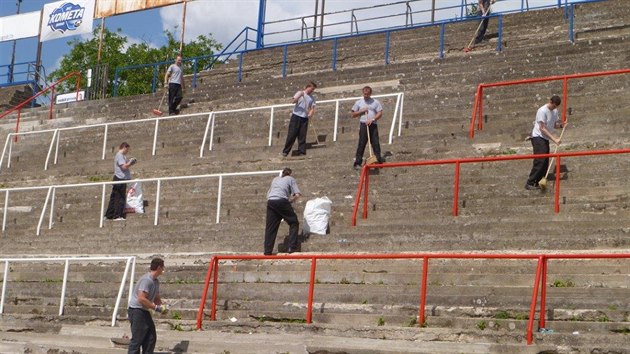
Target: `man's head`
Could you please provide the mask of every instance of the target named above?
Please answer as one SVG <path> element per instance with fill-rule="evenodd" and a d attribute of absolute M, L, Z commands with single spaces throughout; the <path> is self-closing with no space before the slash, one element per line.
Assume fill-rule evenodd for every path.
<path fill-rule="evenodd" d="M 292 170 L 289 168 L 287 167 L 283 169 L 282 173 L 282 177 L 289 176 L 292 174 Z"/>
<path fill-rule="evenodd" d="M 130 146 L 128 143 L 124 142 L 122 142 L 119 146 L 119 150 L 124 154 L 128 153 Z"/>
<path fill-rule="evenodd" d="M 363 95 L 364 99 L 369 99 L 371 96 L 372 92 L 372 88 L 369 86 L 365 86 L 362 90 Z"/>
<path fill-rule="evenodd" d="M 160 258 L 153 258 L 151 262 L 150 269 L 153 272 L 157 272 L 158 275 L 162 274 L 164 271 L 165 266 L 164 264 L 164 260 Z"/>
<path fill-rule="evenodd" d="M 311 81 L 306 85 L 305 90 L 308 93 L 306 94 L 311 94 L 317 87 L 317 85 L 313 82 Z"/>
<path fill-rule="evenodd" d="M 180 55 L 178 55 L 175 60 L 175 64 L 179 66 L 181 66 L 182 62 L 182 56 Z"/>
<path fill-rule="evenodd" d="M 554 109 L 560 106 L 561 102 L 561 98 L 557 95 L 553 95 L 550 99 L 550 100 L 549 104 L 554 106 L 549 108 Z"/>

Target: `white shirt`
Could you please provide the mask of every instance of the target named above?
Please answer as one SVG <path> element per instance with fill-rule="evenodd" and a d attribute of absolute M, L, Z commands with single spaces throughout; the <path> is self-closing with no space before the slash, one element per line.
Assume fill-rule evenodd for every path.
<path fill-rule="evenodd" d="M 550 140 L 540 129 L 540 122 L 543 122 L 550 133 L 554 134 L 555 130 L 554 129 L 555 125 L 559 118 L 557 109 L 551 110 L 548 108 L 547 103 L 538 109 L 531 136 L 544 138 L 546 140 Z"/>

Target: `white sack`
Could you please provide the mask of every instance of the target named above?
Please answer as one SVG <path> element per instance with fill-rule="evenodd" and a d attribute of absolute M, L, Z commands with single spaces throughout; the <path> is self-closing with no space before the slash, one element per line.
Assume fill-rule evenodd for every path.
<path fill-rule="evenodd" d="M 134 182 L 128 186 L 127 192 L 126 205 L 125 211 L 128 213 L 135 213 L 144 214 L 144 204 L 142 188 L 140 182 Z"/>
<path fill-rule="evenodd" d="M 332 201 L 325 196 L 323 197 L 310 200 L 306 203 L 304 211 L 304 217 L 303 230 L 305 234 L 310 233 L 325 235 L 328 227 L 329 218 L 331 213 Z"/>

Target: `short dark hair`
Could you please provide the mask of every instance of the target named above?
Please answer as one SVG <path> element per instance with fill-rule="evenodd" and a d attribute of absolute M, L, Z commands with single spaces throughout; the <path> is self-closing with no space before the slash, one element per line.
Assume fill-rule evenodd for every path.
<path fill-rule="evenodd" d="M 290 176 L 292 174 L 292 170 L 289 168 L 287 167 L 283 169 L 282 173 L 282 177 L 286 176 Z"/>
<path fill-rule="evenodd" d="M 372 93 L 372 88 L 369 86 L 364 86 L 362 90 L 363 92 L 363 90 L 367 89 L 371 92 L 369 93 Z"/>
<path fill-rule="evenodd" d="M 558 106 L 561 104 L 561 99 L 558 95 L 554 95 L 550 98 L 550 102 Z"/>
<path fill-rule="evenodd" d="M 312 81 L 310 81 L 306 86 L 306 88 L 310 87 L 317 88 L 317 84 Z"/>
<path fill-rule="evenodd" d="M 160 258 L 153 258 L 151 262 L 150 269 L 151 271 L 155 271 L 156 270 L 160 267 L 164 267 L 164 260 Z"/>
<path fill-rule="evenodd" d="M 126 142 L 122 142 L 119 147 L 119 149 L 128 148 L 131 146 Z"/>

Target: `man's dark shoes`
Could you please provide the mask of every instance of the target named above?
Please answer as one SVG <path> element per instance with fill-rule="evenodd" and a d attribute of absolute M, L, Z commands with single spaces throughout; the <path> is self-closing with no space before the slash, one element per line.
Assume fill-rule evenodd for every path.
<path fill-rule="evenodd" d="M 296 253 L 300 251 L 296 249 L 289 248 L 287 251 L 287 253 L 291 254 L 292 253 Z"/>
<path fill-rule="evenodd" d="M 526 190 L 539 190 L 541 189 L 539 185 L 537 184 L 534 185 L 526 184 L 525 187 Z"/>

